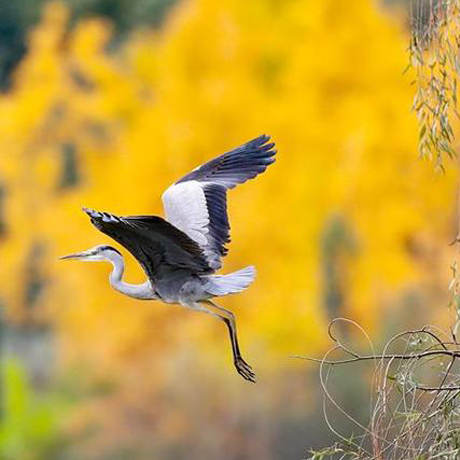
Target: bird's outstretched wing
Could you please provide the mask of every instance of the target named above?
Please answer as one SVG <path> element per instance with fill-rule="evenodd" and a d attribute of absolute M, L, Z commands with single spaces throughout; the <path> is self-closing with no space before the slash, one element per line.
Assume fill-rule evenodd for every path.
<path fill-rule="evenodd" d="M 200 246 L 184 233 L 162 218 L 157 216 L 133 216 L 123 217 L 104 212 L 83 208 L 90 218 L 92 223 L 102 232 L 108 235 L 127 249 L 140 263 L 149 278 L 153 281 L 167 272 L 176 269 L 186 269 L 196 274 L 204 274 L 213 272 Z"/>
<path fill-rule="evenodd" d="M 270 136 L 263 135 L 198 167 L 168 188 L 164 193 L 162 197 L 167 220 L 176 227 L 185 233 L 201 247 L 211 268 L 215 271 L 221 267 L 221 258 L 227 254 L 226 243 L 230 242 L 230 229 L 227 212 L 226 192 L 237 185 L 255 177 L 266 169 L 275 159 L 274 143 L 268 143 Z"/>

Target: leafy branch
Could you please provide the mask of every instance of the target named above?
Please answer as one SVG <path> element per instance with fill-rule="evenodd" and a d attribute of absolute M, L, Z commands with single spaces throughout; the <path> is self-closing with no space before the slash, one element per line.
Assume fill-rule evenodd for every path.
<path fill-rule="evenodd" d="M 444 159 L 446 155 L 450 158 L 456 157 L 454 142 L 453 117 L 460 118 L 457 105 L 457 96 L 458 76 L 460 68 L 460 0 L 411 0 L 411 40 L 409 48 L 410 58 L 409 68 L 413 69 L 415 76 L 413 83 L 416 88 L 413 105 L 419 123 L 419 134 L 418 149 L 421 157 L 433 160 L 436 166 L 444 170 Z"/>

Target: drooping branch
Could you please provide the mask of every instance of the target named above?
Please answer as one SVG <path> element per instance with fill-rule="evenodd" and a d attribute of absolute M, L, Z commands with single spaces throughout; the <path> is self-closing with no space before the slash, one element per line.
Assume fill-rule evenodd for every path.
<path fill-rule="evenodd" d="M 412 34 L 409 50 L 410 57 L 408 69 L 413 69 L 413 84 L 415 88 L 413 107 L 418 120 L 419 130 L 418 149 L 421 157 L 429 158 L 434 161 L 437 167 L 444 168 L 443 162 L 446 155 L 451 158 L 457 155 L 453 144 L 455 138 L 453 124 L 454 116 L 459 119 L 459 113 L 457 109 L 457 89 L 460 66 L 460 42 L 458 38 L 460 30 L 460 0 L 411 0 L 411 28 Z"/>
<path fill-rule="evenodd" d="M 460 449 L 452 450 L 458 428 L 456 401 L 460 393 L 460 377 L 456 364 L 460 362 L 460 346 L 454 330 L 446 333 L 432 326 L 402 332 L 390 338 L 380 352 L 376 353 L 369 337 L 362 327 L 349 319 L 339 318 L 330 323 L 328 332 L 334 346 L 320 359 L 303 356 L 293 357 L 319 363 L 319 375 L 324 397 L 323 410 L 326 423 L 339 440 L 333 447 L 342 457 L 364 460 L 374 460 L 384 458 L 439 458 L 447 452 L 452 453 L 451 458 L 460 453 Z M 331 389 L 335 367 L 358 362 L 373 362 L 375 369 L 371 382 L 371 411 L 368 423 L 355 418 L 341 405 Z M 345 323 L 359 329 L 369 342 L 373 353 L 362 353 L 343 343 L 335 332 L 336 323 Z M 334 410 L 351 422 L 359 434 L 351 439 L 332 424 L 335 418 L 329 416 L 329 410 Z M 405 345 L 394 353 L 389 351 L 396 343 L 399 347 L 401 342 Z M 345 358 L 331 359 L 332 355 L 338 352 L 345 354 Z"/>

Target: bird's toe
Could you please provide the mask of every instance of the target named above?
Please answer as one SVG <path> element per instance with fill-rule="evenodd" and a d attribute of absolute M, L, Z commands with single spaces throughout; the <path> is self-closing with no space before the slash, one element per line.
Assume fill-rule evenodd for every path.
<path fill-rule="evenodd" d="M 244 378 L 249 381 L 253 383 L 255 383 L 256 379 L 256 376 L 252 370 L 251 366 L 247 363 L 241 358 L 237 358 L 235 361 L 235 366 L 237 370 L 238 373 Z"/>

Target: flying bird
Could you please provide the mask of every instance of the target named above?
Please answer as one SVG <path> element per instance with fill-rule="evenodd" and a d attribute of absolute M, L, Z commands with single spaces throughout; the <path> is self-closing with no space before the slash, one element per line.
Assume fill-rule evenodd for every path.
<path fill-rule="evenodd" d="M 255 376 L 250 365 L 242 358 L 238 342 L 235 314 L 215 304 L 212 299 L 241 291 L 247 288 L 255 278 L 255 268 L 250 266 L 229 274 L 219 275 L 214 273 L 222 267 L 222 259 L 228 252 L 226 246 L 230 241 L 230 228 L 227 212 L 227 190 L 256 177 L 275 161 L 274 143 L 269 142 L 269 136 L 263 135 L 196 168 L 168 188 L 162 197 L 166 218 L 148 215 L 122 217 L 106 212 L 83 208 L 96 228 L 116 241 L 129 251 L 139 262 L 148 278 L 143 284 L 130 284 L 122 280 L 124 269 L 124 260 L 122 254 L 112 246 L 100 245 L 85 251 L 65 256 L 61 259 L 75 259 L 85 261 L 108 261 L 114 266 L 109 278 L 111 286 L 116 290 L 132 298 L 144 300 L 159 300 L 168 304 L 176 304 L 211 315 L 223 321 L 228 328 L 236 371 L 249 382 L 255 382 Z"/>

